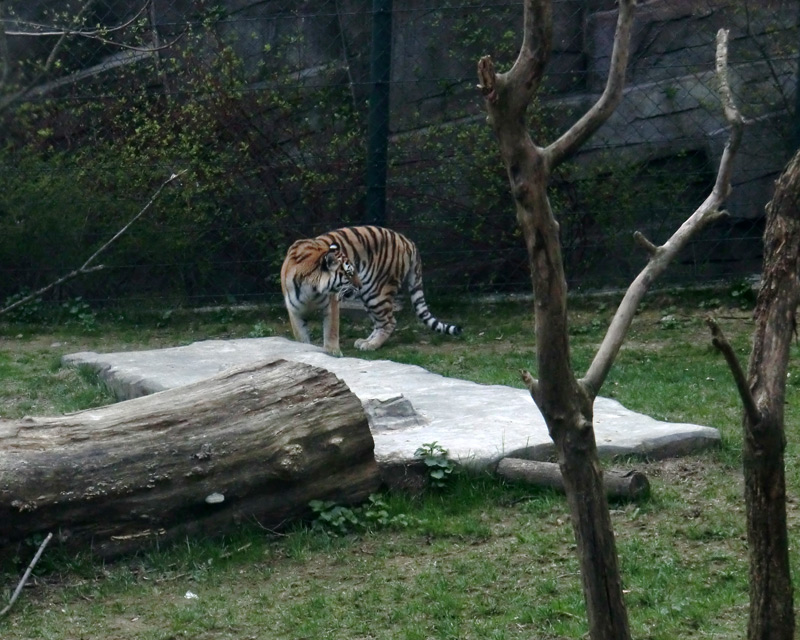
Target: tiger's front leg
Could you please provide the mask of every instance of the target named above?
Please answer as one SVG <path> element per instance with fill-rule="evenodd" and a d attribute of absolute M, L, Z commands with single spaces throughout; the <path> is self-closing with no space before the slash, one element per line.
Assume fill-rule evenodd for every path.
<path fill-rule="evenodd" d="M 309 343 L 311 342 L 310 334 L 307 322 L 300 314 L 290 308 L 289 309 L 288 314 L 293 334 L 296 340 L 300 342 Z"/>
<path fill-rule="evenodd" d="M 340 316 L 339 301 L 336 294 L 331 294 L 328 298 L 328 303 L 325 307 L 323 313 L 323 348 L 329 354 L 335 356 L 341 356 L 342 354 L 340 347 L 339 334 L 339 324 Z"/>

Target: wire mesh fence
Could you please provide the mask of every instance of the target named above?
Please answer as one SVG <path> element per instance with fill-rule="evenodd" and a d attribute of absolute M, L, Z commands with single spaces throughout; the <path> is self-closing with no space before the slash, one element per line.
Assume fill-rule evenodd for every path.
<path fill-rule="evenodd" d="M 336 227 L 375 221 L 407 233 L 421 248 L 427 288 L 472 293 L 529 291 L 527 256 L 517 227 L 508 182 L 475 85 L 477 58 L 489 53 L 501 69 L 511 66 L 522 42 L 522 2 L 442 2 L 438 0 L 340 0 L 298 1 L 118 0 L 7 0 L 1 2 L 0 81 L 0 300 L 40 287 L 78 266 L 140 211 L 158 186 L 177 171 L 186 171 L 100 258 L 107 268 L 67 282 L 53 293 L 65 299 L 80 296 L 95 303 L 202 304 L 273 301 L 279 297 L 279 267 L 289 243 Z M 709 194 L 727 133 L 714 78 L 714 36 L 720 26 L 731 29 L 730 66 L 735 97 L 749 123 L 737 163 L 727 216 L 702 232 L 668 274 L 668 282 L 682 284 L 741 278 L 759 271 L 764 210 L 775 178 L 798 145 L 798 3 L 786 0 L 653 0 L 638 7 L 625 98 L 611 119 L 553 179 L 550 197 L 561 227 L 567 273 L 572 290 L 625 286 L 646 261 L 631 241 L 634 229 L 662 242 Z M 535 143 L 546 145 L 587 110 L 603 90 L 617 16 L 613 0 L 555 0 L 553 50 L 543 88 L 528 113 Z M 376 214 L 370 203 L 371 175 L 383 175 L 372 147 L 386 148 L 385 206 Z M 386 127 L 374 126 L 377 95 L 388 99 Z M 373 43 L 376 16 L 391 10 L 389 25 Z"/>

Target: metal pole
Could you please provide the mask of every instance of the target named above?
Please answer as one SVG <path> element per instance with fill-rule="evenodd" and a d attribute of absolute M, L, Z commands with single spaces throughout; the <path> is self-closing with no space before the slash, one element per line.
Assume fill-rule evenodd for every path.
<path fill-rule="evenodd" d="M 386 220 L 386 197 L 387 153 L 389 129 L 389 106 L 392 26 L 392 0 L 373 0 L 372 44 L 371 50 L 369 112 L 368 116 L 366 220 L 371 224 L 384 225 Z"/>

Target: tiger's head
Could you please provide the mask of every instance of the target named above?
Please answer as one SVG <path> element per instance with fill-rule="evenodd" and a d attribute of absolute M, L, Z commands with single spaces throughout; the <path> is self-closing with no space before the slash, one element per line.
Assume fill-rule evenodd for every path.
<path fill-rule="evenodd" d="M 315 307 L 323 301 L 319 296 L 333 293 L 340 297 L 349 297 L 358 293 L 362 284 L 354 265 L 338 243 L 330 243 L 315 239 L 297 240 L 289 249 L 281 271 L 281 283 L 285 298 L 298 308 L 308 306 Z"/>
<path fill-rule="evenodd" d="M 358 292 L 362 285 L 355 268 L 351 261 L 338 244 L 334 242 L 330 244 L 328 252 L 325 257 L 327 267 L 330 271 L 335 272 L 340 276 L 340 282 L 337 287 L 333 289 L 338 295 L 339 299 L 351 297 Z"/>

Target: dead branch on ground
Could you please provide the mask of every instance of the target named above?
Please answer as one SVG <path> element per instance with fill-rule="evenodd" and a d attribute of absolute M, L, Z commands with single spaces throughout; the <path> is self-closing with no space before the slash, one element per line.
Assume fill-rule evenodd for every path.
<path fill-rule="evenodd" d="M 0 618 L 6 615 L 14 605 L 28 580 L 35 566 L 38 562 L 46 547 L 54 535 L 49 532 L 40 545 L 36 553 L 17 586 L 8 604 L 0 613 Z"/>

